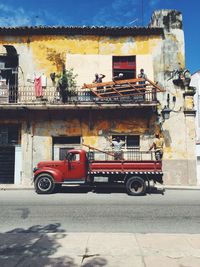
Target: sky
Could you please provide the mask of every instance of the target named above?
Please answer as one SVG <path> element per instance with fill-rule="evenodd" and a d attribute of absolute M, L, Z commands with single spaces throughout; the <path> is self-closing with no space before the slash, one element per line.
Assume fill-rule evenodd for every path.
<path fill-rule="evenodd" d="M 0 26 L 37 26 L 41 25 L 50 26 L 81 26 L 85 25 L 90 26 L 148 26 L 152 14 L 154 10 L 163 9 L 175 9 L 183 13 L 183 24 L 185 36 L 186 66 L 192 73 L 200 69 L 200 15 L 200 0 L 56 0 L 10 0 L 2 1 L 0 0 Z"/>

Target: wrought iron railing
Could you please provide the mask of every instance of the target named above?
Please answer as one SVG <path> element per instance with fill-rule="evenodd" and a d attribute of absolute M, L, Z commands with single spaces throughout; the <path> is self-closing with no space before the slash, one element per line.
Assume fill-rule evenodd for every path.
<path fill-rule="evenodd" d="M 43 88 L 39 95 L 36 93 L 34 86 L 23 86 L 13 87 L 7 86 L 9 87 L 0 87 L 0 104 L 6 103 L 29 104 L 39 104 L 44 103 L 60 105 L 63 104 L 71 104 L 76 103 L 80 104 L 89 103 L 128 103 L 132 104 L 136 103 L 145 103 L 143 104 L 157 103 L 157 95 L 154 89 L 146 91 L 147 92 L 141 93 L 136 92 L 130 96 L 128 93 L 122 96 L 110 96 L 102 98 L 95 96 L 92 92 L 87 89 L 82 89 L 78 88 L 72 93 L 70 92 L 63 97 L 58 91 L 56 87 L 50 86 Z"/>

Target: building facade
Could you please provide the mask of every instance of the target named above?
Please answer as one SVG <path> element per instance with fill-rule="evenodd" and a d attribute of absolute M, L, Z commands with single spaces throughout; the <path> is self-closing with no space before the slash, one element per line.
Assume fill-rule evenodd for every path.
<path fill-rule="evenodd" d="M 149 27 L 32 27 L 0 28 L 0 144 L 1 148 L 0 157 L 0 183 L 31 184 L 32 171 L 37 162 L 43 160 L 62 159 L 69 148 L 82 147 L 83 143 L 103 150 L 113 149 L 108 141 L 119 135 L 125 142 L 124 150 L 148 150 L 157 131 L 161 131 L 165 141 L 163 164 L 164 172 L 164 180 L 166 184 L 189 185 L 197 185 L 195 147 L 195 114 L 193 102 L 193 92 L 183 81 L 179 74 L 185 67 L 184 33 L 182 26 L 182 16 L 180 12 L 173 10 L 154 11 Z M 120 99 L 106 99 L 100 102 L 82 89 L 84 83 L 92 83 L 95 73 L 101 73 L 106 76 L 103 81 L 112 81 L 113 76 L 123 73 L 125 79 L 136 78 L 141 68 L 143 68 L 149 80 L 154 81 L 166 91 L 158 93 L 153 99 L 150 90 L 150 97 L 139 101 L 135 98 L 124 101 Z M 76 92 L 63 101 L 58 92 L 56 78 L 64 69 L 73 70 L 77 84 Z M 164 120 L 161 115 L 165 105 L 168 109 L 170 116 L 169 120 Z"/>

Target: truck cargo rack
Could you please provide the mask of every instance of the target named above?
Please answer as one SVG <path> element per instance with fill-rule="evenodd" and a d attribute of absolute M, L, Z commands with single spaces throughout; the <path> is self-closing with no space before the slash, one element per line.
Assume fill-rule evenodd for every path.
<path fill-rule="evenodd" d="M 155 157 L 155 152 L 151 151 L 145 151 L 130 149 L 131 150 L 126 150 L 122 151 L 122 160 L 133 161 L 151 161 L 156 160 Z M 99 151 L 89 150 L 87 153 L 87 154 L 89 161 L 95 161 L 93 160 L 104 161 L 111 161 L 115 160 L 114 157 L 114 151 L 112 150 Z"/>

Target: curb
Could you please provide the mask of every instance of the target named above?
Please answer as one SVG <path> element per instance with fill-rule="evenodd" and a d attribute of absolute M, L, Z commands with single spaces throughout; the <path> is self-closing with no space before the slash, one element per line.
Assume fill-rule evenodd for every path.
<path fill-rule="evenodd" d="M 168 185 L 164 186 L 164 189 L 169 190 L 200 190 L 200 186 L 166 186 Z"/>

